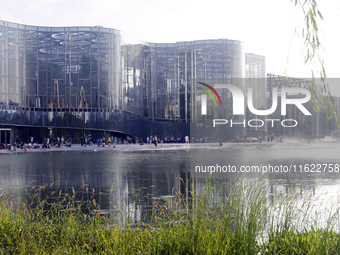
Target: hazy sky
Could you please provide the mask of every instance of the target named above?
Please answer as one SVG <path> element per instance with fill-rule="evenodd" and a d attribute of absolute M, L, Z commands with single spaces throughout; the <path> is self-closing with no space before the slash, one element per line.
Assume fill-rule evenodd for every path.
<path fill-rule="evenodd" d="M 305 21 L 300 8 L 295 6 L 291 0 L 212 0 L 206 1 L 196 0 L 60 0 L 1 0 L 0 19 L 18 23 L 45 26 L 92 26 L 99 25 L 124 31 L 139 39 L 149 42 L 172 42 L 205 39 L 215 39 L 224 38 L 243 41 L 245 45 L 245 51 L 266 56 L 266 72 L 282 75 L 286 71 L 288 76 L 301 77 L 309 77 L 311 73 L 310 67 L 306 67 L 303 61 L 304 54 L 301 33 L 301 28 Z M 324 49 L 323 56 L 328 77 L 339 77 L 340 39 L 338 26 L 340 25 L 340 0 L 318 0 L 320 9 L 325 19 L 320 25 L 321 29 L 321 42 Z"/>

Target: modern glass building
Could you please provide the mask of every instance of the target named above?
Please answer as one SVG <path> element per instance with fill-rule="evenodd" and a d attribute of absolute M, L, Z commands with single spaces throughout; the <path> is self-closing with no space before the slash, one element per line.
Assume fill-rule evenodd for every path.
<path fill-rule="evenodd" d="M 270 136 L 294 137 L 297 139 L 305 139 L 305 141 L 309 138 L 322 138 L 326 136 L 339 136 L 339 123 L 336 119 L 336 117 L 330 118 L 329 106 L 326 97 L 322 103 L 320 99 L 316 100 L 314 96 L 310 101 L 304 105 L 308 111 L 313 115 L 309 116 L 304 116 L 300 110 L 293 105 L 287 105 L 287 116 L 282 116 L 279 114 L 281 110 L 281 105 L 278 106 L 279 109 L 268 117 L 268 118 L 282 121 L 284 118 L 297 120 L 298 124 L 295 128 L 285 128 L 280 125 L 276 125 L 273 127 L 269 125 L 267 132 Z M 268 103 L 267 110 L 272 106 L 271 97 L 272 89 L 275 88 L 279 91 L 283 88 L 288 88 L 295 87 L 309 89 L 313 84 L 313 80 L 309 79 L 293 78 L 271 74 L 267 74 Z M 328 99 L 332 101 L 333 112 L 340 113 L 340 98 L 334 96 Z M 319 94 L 323 94 L 322 89 L 323 83 L 321 80 L 315 79 L 315 86 Z M 326 84 L 333 82 L 339 83 L 338 79 L 327 78 L 324 83 Z M 292 95 L 288 98 L 295 98 L 304 97 L 304 95 Z M 322 107 L 318 105 L 317 101 Z"/>
<path fill-rule="evenodd" d="M 267 109 L 267 77 L 265 61 L 265 56 L 258 55 L 251 53 L 245 53 L 245 77 L 246 79 L 245 84 L 246 88 L 252 88 L 253 94 L 252 92 L 253 104 L 256 109 Z M 263 132 L 267 133 L 267 126 L 265 125 L 262 127 L 258 127 L 252 128 L 247 130 L 247 134 L 251 136 L 255 136 L 255 137 L 259 135 L 258 133 L 262 131 L 262 136 L 266 136 Z M 252 114 L 248 110 L 247 115 L 247 119 L 256 119 L 265 121 L 266 117 L 264 116 L 256 116 Z"/>
<path fill-rule="evenodd" d="M 144 42 L 118 30 L 101 27 L 45 27 L 24 25 L 0 21 L 0 129 L 5 133 L 6 139 L 18 137 L 26 138 L 32 135 L 40 139 L 49 136 L 71 136 L 75 138 L 94 132 L 138 136 L 156 135 L 161 136 L 186 136 L 189 131 L 189 123 L 197 119 L 195 96 L 197 81 L 208 82 L 218 81 L 229 82 L 233 79 L 245 77 L 245 61 L 242 42 L 224 39 L 183 42 L 164 44 Z M 238 86 L 245 86 L 241 82 Z"/>
<path fill-rule="evenodd" d="M 283 135 L 281 131 L 264 128 L 249 128 L 238 126 L 226 130 L 221 127 L 211 130 L 213 118 L 231 119 L 233 98 L 228 89 L 217 89 L 224 107 L 216 106 L 213 100 L 207 100 L 207 112 L 203 116 L 201 112 L 203 91 L 200 82 L 212 85 L 219 84 L 230 84 L 235 85 L 245 92 L 246 88 L 253 87 L 254 106 L 258 109 L 266 109 L 271 101 L 271 94 L 266 89 L 275 86 L 273 77 L 267 78 L 265 67 L 265 58 L 259 55 L 244 53 L 243 43 L 235 40 L 222 39 L 169 43 L 152 43 L 139 40 L 121 31 L 102 27 L 45 27 L 24 25 L 0 21 L 0 143 L 14 141 L 17 136 L 25 140 L 32 135 L 39 143 L 46 137 L 52 138 L 57 136 L 72 137 L 76 142 L 82 136 L 91 134 L 96 137 L 112 135 L 123 137 L 128 135 L 142 137 L 153 135 L 165 137 L 203 136 L 208 133 L 214 133 L 210 140 L 230 139 L 234 136 L 253 136 L 264 135 L 268 132 Z M 322 129 L 315 124 L 311 132 L 304 129 L 298 132 L 290 130 L 288 135 L 308 133 L 308 136 L 319 137 L 325 132 L 317 131 Z M 247 114 L 246 119 L 259 118 Z M 305 127 L 311 126 L 306 122 Z M 310 121 L 317 123 L 317 119 Z"/>

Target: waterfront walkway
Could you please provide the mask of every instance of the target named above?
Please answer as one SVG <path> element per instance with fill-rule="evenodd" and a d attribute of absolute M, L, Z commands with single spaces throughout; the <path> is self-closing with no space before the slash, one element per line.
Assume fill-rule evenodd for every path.
<path fill-rule="evenodd" d="M 286 140 L 282 143 L 276 142 L 267 142 L 265 141 L 261 143 L 256 142 L 248 143 L 241 142 L 237 143 L 226 143 L 224 142 L 221 147 L 218 143 L 194 143 L 190 144 L 182 143 L 158 143 L 157 147 L 153 144 L 146 144 L 142 145 L 138 144 L 118 144 L 114 149 L 112 145 L 111 146 L 105 145 L 105 147 L 98 147 L 97 145 L 89 146 L 82 146 L 79 144 L 74 144 L 70 147 L 63 146 L 59 148 L 53 147 L 49 149 L 43 148 L 40 143 L 38 149 L 27 149 L 26 151 L 19 149 L 15 151 L 5 150 L 0 150 L 0 154 L 13 153 L 25 153 L 48 152 L 57 152 L 80 151 L 126 151 L 159 150 L 189 150 L 190 148 L 195 149 L 211 149 L 215 150 L 226 149 L 260 149 L 265 147 L 269 147 L 273 149 L 278 148 L 283 148 L 308 147 L 313 147 L 321 144 L 338 143 L 340 139 L 336 138 L 324 138 L 322 139 L 316 139 L 309 143 L 306 141 L 299 141 L 294 139 Z"/>
<path fill-rule="evenodd" d="M 63 146 L 59 148 L 51 147 L 50 149 L 42 148 L 42 146 L 40 143 L 38 149 L 27 149 L 26 151 L 19 149 L 15 151 L 5 150 L 0 150 L 0 154 L 5 153 L 25 153 L 48 152 L 57 152 L 80 151 L 124 151 L 157 150 L 183 150 L 191 148 L 189 144 L 181 143 L 168 143 L 164 144 L 158 144 L 157 147 L 153 144 L 146 144 L 142 145 L 138 144 L 118 144 L 115 148 L 111 145 L 112 146 L 105 145 L 105 147 L 98 147 L 97 145 L 89 146 L 82 146 L 79 144 L 74 144 L 70 147 Z"/>

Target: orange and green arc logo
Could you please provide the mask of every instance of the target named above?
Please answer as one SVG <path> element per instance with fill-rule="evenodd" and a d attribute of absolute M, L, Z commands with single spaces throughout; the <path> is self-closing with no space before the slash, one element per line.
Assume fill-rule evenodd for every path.
<path fill-rule="evenodd" d="M 211 86 L 207 84 L 200 82 L 198 82 L 198 83 L 207 87 L 211 90 L 212 90 L 219 100 L 219 101 L 222 107 L 222 102 L 220 97 L 216 90 Z M 198 88 L 206 92 L 213 100 L 216 106 L 217 106 L 217 105 L 216 101 L 211 92 L 206 89 L 202 88 Z"/>

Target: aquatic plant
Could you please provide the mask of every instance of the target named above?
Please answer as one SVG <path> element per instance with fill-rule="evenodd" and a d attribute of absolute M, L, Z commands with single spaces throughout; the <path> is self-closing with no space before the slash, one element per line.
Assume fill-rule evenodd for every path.
<path fill-rule="evenodd" d="M 302 200 L 298 188 L 293 185 L 285 192 L 279 191 L 281 186 L 266 179 L 252 180 L 237 179 L 223 186 L 211 179 L 200 193 L 194 190 L 187 195 L 180 192 L 178 188 L 174 188 L 174 197 L 156 200 L 149 218 L 136 224 L 129 212 L 125 213 L 119 207 L 107 215 L 100 215 L 100 207 L 94 198 L 94 190 L 90 191 L 85 184 L 84 188 L 88 194 L 85 201 L 75 201 L 76 191 L 71 187 L 68 192 L 50 192 L 55 197 L 52 204 L 48 198 L 39 199 L 39 191 L 49 188 L 52 184 L 34 188 L 30 194 L 30 203 L 19 200 L 13 202 L 20 192 L 19 186 L 11 193 L 4 191 L 0 199 L 0 254 L 170 254 L 336 254 L 340 251 L 339 234 L 335 228 L 338 221 L 338 210 L 329 214 L 322 227 L 313 212 L 312 193 L 307 193 Z M 123 218 L 126 224 L 119 224 Z M 303 215 L 303 222 L 299 219 Z"/>

